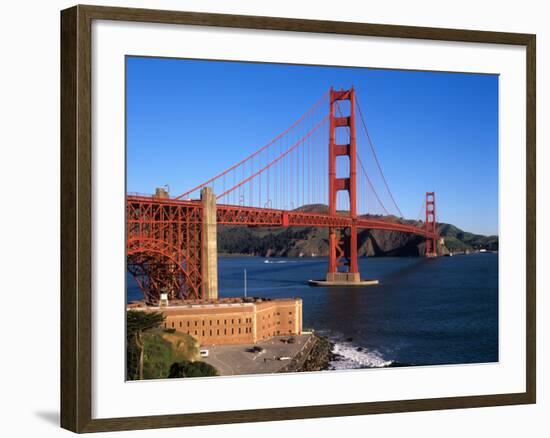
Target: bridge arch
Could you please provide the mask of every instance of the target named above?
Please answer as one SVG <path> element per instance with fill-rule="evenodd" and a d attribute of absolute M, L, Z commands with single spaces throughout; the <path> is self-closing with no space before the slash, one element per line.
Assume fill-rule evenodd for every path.
<path fill-rule="evenodd" d="M 181 250 L 165 240 L 146 237 L 136 237 L 127 240 L 127 269 L 133 276 L 144 295 L 145 301 L 150 304 L 158 303 L 161 293 L 166 293 L 169 299 L 198 299 L 200 288 L 200 271 L 189 265 Z"/>

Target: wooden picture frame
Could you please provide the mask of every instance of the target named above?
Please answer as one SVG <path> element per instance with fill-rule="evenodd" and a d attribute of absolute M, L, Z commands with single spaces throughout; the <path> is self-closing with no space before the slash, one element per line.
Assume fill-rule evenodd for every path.
<path fill-rule="evenodd" d="M 536 294 L 535 277 L 536 249 L 535 245 L 536 203 L 535 143 L 536 79 L 535 75 L 536 35 L 526 34 L 432 28 L 265 17 L 88 6 L 76 6 L 61 12 L 61 426 L 75 432 L 89 432 L 297 419 L 491 406 L 536 403 Z M 526 50 L 526 105 L 527 185 L 526 310 L 526 391 L 522 393 L 344 404 L 169 415 L 100 419 L 92 419 L 92 301 L 91 290 L 92 202 L 91 109 L 92 105 L 91 82 L 92 59 L 91 46 L 91 25 L 93 20 L 107 20 L 302 32 L 483 43 L 525 46 Z"/>

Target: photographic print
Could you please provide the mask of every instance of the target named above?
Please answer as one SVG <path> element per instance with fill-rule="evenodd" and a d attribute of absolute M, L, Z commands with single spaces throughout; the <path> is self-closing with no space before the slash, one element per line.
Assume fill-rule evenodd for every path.
<path fill-rule="evenodd" d="M 127 56 L 125 62 L 126 144 L 126 379 L 133 380 L 308 372 L 344 372 L 362 369 L 498 362 L 499 172 L 499 76 L 491 74 L 425 71 Z"/>

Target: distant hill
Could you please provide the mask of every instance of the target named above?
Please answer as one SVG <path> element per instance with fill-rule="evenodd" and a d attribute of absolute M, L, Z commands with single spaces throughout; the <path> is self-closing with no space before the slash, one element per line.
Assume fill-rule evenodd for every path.
<path fill-rule="evenodd" d="M 218 226 L 218 253 L 227 255 L 234 254 L 271 257 L 328 256 L 328 232 L 327 228 L 305 227 L 275 228 L 232 226 Z M 421 237 L 399 232 L 376 230 L 361 230 L 358 234 L 358 256 L 416 256 L 424 253 L 424 242 Z M 494 251 L 498 249 L 498 236 L 485 236 L 466 232 L 451 224 L 439 223 L 438 227 L 440 234 L 444 239 L 444 246 L 440 248 L 442 253 L 468 252 L 483 249 Z M 323 213 L 328 212 L 328 206 L 320 204 L 314 204 L 301 207 L 295 211 Z M 383 219 L 400 223 L 415 224 L 421 226 L 421 222 L 400 219 L 394 216 L 367 215 L 362 217 Z"/>

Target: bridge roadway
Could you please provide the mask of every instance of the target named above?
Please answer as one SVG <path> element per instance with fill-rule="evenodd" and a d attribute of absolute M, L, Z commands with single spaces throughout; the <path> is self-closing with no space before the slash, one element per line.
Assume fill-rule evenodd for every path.
<path fill-rule="evenodd" d="M 353 222 L 352 217 L 340 215 L 332 216 L 328 214 L 298 211 L 291 211 L 265 208 L 261 208 L 224 204 L 216 204 L 216 216 L 217 224 L 224 225 L 239 225 L 277 227 L 301 226 L 342 228 L 351 226 Z M 128 195 L 126 203 L 156 217 L 151 219 L 155 221 L 165 222 L 186 222 L 185 217 L 179 211 L 201 210 L 203 206 L 201 200 L 179 200 L 168 198 L 157 198 L 149 196 L 140 196 Z M 414 234 L 428 238 L 438 237 L 420 227 L 384 220 L 378 220 L 359 216 L 356 220 L 356 228 L 395 231 Z"/>

